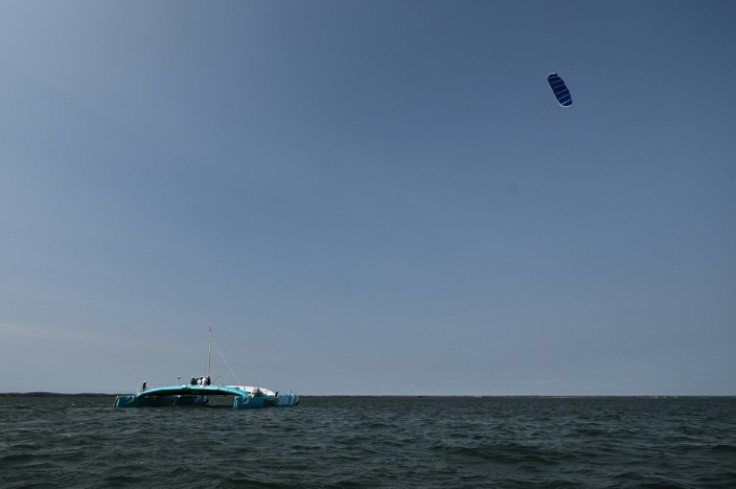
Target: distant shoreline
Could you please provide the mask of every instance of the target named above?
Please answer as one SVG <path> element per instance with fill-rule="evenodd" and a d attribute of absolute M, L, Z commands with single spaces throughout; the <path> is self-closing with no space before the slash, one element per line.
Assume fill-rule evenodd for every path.
<path fill-rule="evenodd" d="M 66 393 L 40 392 L 32 392 L 22 393 L 12 392 L 10 393 L 0 393 L 0 397 L 105 397 L 117 395 L 118 394 L 96 393 L 72 393 L 74 394 Z"/>
<path fill-rule="evenodd" d="M 342 394 L 310 395 L 305 394 L 299 397 L 316 398 L 428 398 L 542 398 L 597 398 L 601 399 L 608 398 L 647 398 L 651 399 L 658 398 L 736 398 L 735 394 L 701 395 L 465 395 L 461 394 L 455 395 L 425 395 L 421 394 L 413 395 L 394 395 L 362 394 L 346 395 Z M 38 391 L 40 392 L 24 392 L 26 393 L 14 392 L 0 393 L 0 397 L 106 397 L 124 395 L 119 393 L 59 393 Z"/>

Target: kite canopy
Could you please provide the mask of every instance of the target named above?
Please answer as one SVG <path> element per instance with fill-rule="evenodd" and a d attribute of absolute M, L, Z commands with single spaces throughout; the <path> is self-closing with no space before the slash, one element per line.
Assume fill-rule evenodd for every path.
<path fill-rule="evenodd" d="M 563 80 L 555 73 L 550 73 L 547 77 L 548 82 L 554 93 L 556 97 L 559 104 L 564 107 L 569 107 L 572 103 L 572 101 L 570 93 Z"/>

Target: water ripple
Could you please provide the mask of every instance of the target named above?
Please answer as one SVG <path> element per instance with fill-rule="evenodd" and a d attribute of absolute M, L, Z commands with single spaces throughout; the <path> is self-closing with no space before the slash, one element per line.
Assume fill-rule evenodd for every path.
<path fill-rule="evenodd" d="M 448 398 L 305 397 L 298 408 L 239 412 L 217 408 L 141 409 L 112 409 L 110 398 L 61 397 L 47 398 L 0 397 L 0 461 L 3 488 L 54 487 L 328 488 L 479 487 L 505 488 L 646 487 L 658 488 L 727 487 L 736 479 L 736 398 Z"/>

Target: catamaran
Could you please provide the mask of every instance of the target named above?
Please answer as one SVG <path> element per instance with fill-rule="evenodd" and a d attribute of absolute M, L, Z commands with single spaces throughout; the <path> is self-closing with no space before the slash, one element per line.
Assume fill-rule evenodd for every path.
<path fill-rule="evenodd" d="M 145 407 L 168 406 L 200 406 L 209 404 L 212 396 L 233 398 L 233 410 L 244 409 L 274 407 L 291 407 L 299 404 L 299 395 L 291 393 L 284 394 L 261 387 L 240 385 L 213 385 L 209 374 L 212 339 L 212 332 L 210 327 L 206 372 L 204 376 L 193 377 L 189 384 L 176 385 L 148 388 L 145 381 L 139 393 L 115 396 L 114 407 Z"/>

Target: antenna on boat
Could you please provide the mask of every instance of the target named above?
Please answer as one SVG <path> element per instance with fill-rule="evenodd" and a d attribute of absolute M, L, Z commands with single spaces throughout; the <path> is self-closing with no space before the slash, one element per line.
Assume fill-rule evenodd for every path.
<path fill-rule="evenodd" d="M 207 359 L 206 370 L 205 377 L 209 377 L 210 373 L 210 358 L 211 354 L 212 336 L 212 329 L 210 325 L 209 330 L 208 352 Z"/>

